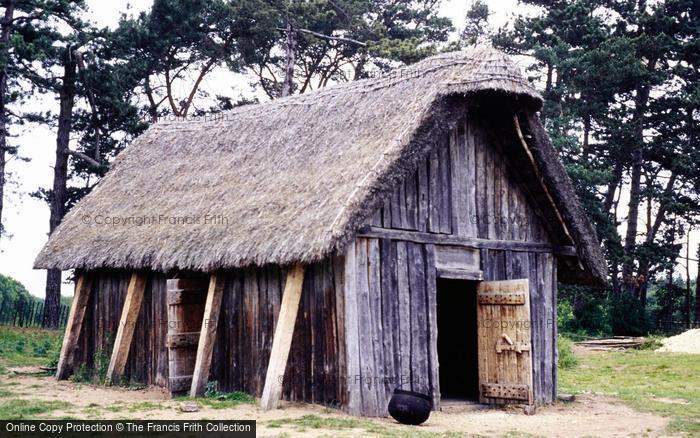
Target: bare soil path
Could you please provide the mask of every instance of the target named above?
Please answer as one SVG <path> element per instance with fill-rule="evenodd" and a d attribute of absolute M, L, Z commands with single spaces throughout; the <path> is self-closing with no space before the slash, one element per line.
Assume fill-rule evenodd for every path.
<path fill-rule="evenodd" d="M 287 436 L 319 437 L 324 436 L 397 436 L 401 437 L 462 436 L 541 436 L 564 437 L 594 436 L 607 437 L 640 436 L 667 436 L 665 429 L 668 419 L 657 415 L 637 412 L 610 398 L 593 395 L 579 396 L 574 402 L 557 404 L 539 409 L 534 416 L 525 416 L 520 408 L 493 409 L 477 405 L 450 405 L 441 412 L 433 413 L 427 423 L 419 427 L 401 426 L 389 418 L 367 420 L 349 416 L 341 412 L 314 405 L 284 403 L 281 409 L 264 412 L 253 404 L 241 404 L 220 410 L 200 402 L 198 412 L 190 413 L 181 412 L 182 401 L 172 400 L 165 391 L 154 388 L 136 390 L 80 384 L 66 381 L 58 382 L 50 377 L 11 373 L 0 377 L 0 388 L 10 392 L 9 397 L 21 400 L 65 401 L 71 405 L 67 408 L 46 413 L 41 418 L 113 419 L 255 419 L 258 423 L 258 436 L 268 437 Z"/>

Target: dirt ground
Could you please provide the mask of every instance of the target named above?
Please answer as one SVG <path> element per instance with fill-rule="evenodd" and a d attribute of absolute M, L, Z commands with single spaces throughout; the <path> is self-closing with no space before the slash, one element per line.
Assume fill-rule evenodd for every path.
<path fill-rule="evenodd" d="M 451 404 L 439 412 L 434 412 L 425 424 L 416 428 L 399 425 L 390 418 L 359 420 L 354 428 L 348 428 L 357 418 L 321 406 L 284 403 L 281 409 L 265 412 L 252 404 L 241 404 L 231 408 L 215 409 L 200 404 L 198 412 L 190 413 L 181 412 L 180 408 L 184 402 L 170 399 L 169 394 L 159 389 L 151 388 L 139 390 L 101 387 L 56 380 L 50 377 L 21 374 L 0 376 L 0 386 L 12 392 L 12 398 L 69 402 L 73 407 L 41 416 L 46 418 L 117 419 L 256 419 L 259 437 L 293 436 L 315 437 L 326 436 L 379 436 L 384 435 L 413 436 L 417 431 L 422 436 L 438 435 L 449 432 L 490 436 L 523 435 L 562 437 L 589 436 L 663 436 L 668 419 L 651 414 L 637 412 L 612 399 L 594 395 L 579 396 L 575 401 L 539 408 L 536 415 L 528 416 L 519 408 L 494 409 L 477 405 Z M 294 421 L 310 414 L 323 419 L 345 419 L 344 426 L 337 426 L 337 422 L 329 421 L 309 426 Z"/>

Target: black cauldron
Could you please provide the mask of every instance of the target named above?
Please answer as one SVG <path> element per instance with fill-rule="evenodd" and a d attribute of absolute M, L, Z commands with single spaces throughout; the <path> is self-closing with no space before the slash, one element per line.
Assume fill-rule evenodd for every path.
<path fill-rule="evenodd" d="M 432 405 L 431 397 L 420 393 L 399 389 L 395 389 L 388 406 L 388 410 L 391 416 L 400 423 L 410 425 L 418 425 L 426 421 L 429 417 Z"/>

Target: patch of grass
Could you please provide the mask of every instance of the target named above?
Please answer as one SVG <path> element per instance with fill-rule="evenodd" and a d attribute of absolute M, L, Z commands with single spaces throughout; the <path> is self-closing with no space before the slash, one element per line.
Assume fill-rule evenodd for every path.
<path fill-rule="evenodd" d="M 236 391 L 228 393 L 218 391 L 218 381 L 209 381 L 207 385 L 204 397 L 194 399 L 188 396 L 175 397 L 177 401 L 189 401 L 194 400 L 203 405 L 216 409 L 224 409 L 236 406 L 242 404 L 251 404 L 255 403 L 255 398 L 247 393 Z"/>
<path fill-rule="evenodd" d="M 135 403 L 125 406 L 127 412 L 133 413 L 137 412 L 157 410 L 166 408 L 162 404 L 146 401 L 144 402 Z"/>
<path fill-rule="evenodd" d="M 700 432 L 700 362 L 697 355 L 668 353 L 658 353 L 648 350 L 611 352 L 587 355 L 579 358 L 580 366 L 568 369 L 560 369 L 560 388 L 562 392 L 582 393 L 587 391 L 615 396 L 637 410 L 649 412 L 673 418 L 668 428 L 673 431 Z"/>
<path fill-rule="evenodd" d="M 312 414 L 297 418 L 270 420 L 265 423 L 266 426 L 271 428 L 292 427 L 299 432 L 303 432 L 310 429 L 349 430 L 357 429 L 363 431 L 362 436 L 371 435 L 398 438 L 453 438 L 466 436 L 464 433 L 451 432 L 439 433 L 423 431 L 416 427 L 410 426 L 389 426 L 367 419 L 328 417 Z"/>
<path fill-rule="evenodd" d="M 645 337 L 641 344 L 636 348 L 639 350 L 655 350 L 663 346 L 663 337 L 655 336 L 649 336 Z"/>
<path fill-rule="evenodd" d="M 48 366 L 51 358 L 59 355 L 62 336 L 62 332 L 58 330 L 48 330 L 37 328 L 25 328 L 6 326 L 0 326 L 0 373 L 4 373 L 7 367 L 28 366 Z"/>
<path fill-rule="evenodd" d="M 578 360 L 576 356 L 573 351 L 573 341 L 563 336 L 559 336 L 557 339 L 558 355 L 558 365 L 560 369 L 569 369 L 574 367 L 578 364 Z"/>
<path fill-rule="evenodd" d="M 52 411 L 65 409 L 72 406 L 70 403 L 63 401 L 45 401 L 35 400 L 13 399 L 6 399 L 0 402 L 0 418 L 7 420 L 14 419 L 36 419 L 38 415 L 42 415 L 42 419 L 46 417 L 43 415 Z"/>

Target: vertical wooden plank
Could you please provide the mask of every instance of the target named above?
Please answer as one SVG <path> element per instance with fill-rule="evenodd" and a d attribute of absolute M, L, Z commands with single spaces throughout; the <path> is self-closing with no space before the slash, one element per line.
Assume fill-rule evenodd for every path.
<path fill-rule="evenodd" d="M 395 245 L 390 239 L 380 239 L 381 288 L 381 307 L 382 325 L 385 329 L 381 340 L 384 353 L 384 361 L 385 375 L 393 385 L 386 390 L 392 391 L 399 383 L 400 370 L 398 364 L 398 335 L 400 322 L 398 316 L 396 304 L 397 300 L 396 289 L 396 254 Z"/>
<path fill-rule="evenodd" d="M 384 200 L 382 210 L 382 223 L 383 227 L 388 228 L 392 228 L 392 207 L 391 203 L 392 199 L 391 195 Z"/>
<path fill-rule="evenodd" d="M 119 381 L 123 373 L 135 328 L 137 318 L 139 314 L 144 294 L 145 286 L 148 279 L 148 275 L 142 272 L 137 271 L 132 273 L 122 311 L 111 357 L 107 372 L 107 381 L 115 383 Z"/>
<path fill-rule="evenodd" d="M 428 339 L 428 309 L 426 297 L 425 263 L 423 251 L 423 245 L 410 243 L 407 247 L 410 264 L 409 262 L 411 313 L 411 363 L 413 375 L 412 384 L 412 389 L 423 394 L 430 395 L 429 353 L 430 354 Z"/>
<path fill-rule="evenodd" d="M 466 215 L 467 221 L 465 225 L 465 235 L 471 237 L 477 237 L 477 227 L 476 188 L 477 184 L 476 177 L 476 155 L 473 124 L 468 117 L 464 124 L 465 133 L 463 142 L 465 150 L 465 171 L 466 199 L 467 203 L 466 210 Z"/>
<path fill-rule="evenodd" d="M 371 307 L 369 295 L 370 286 L 369 271 L 368 239 L 362 238 L 356 238 L 357 282 L 358 323 L 359 333 L 371 336 L 372 330 Z M 378 416 L 378 394 L 374 355 L 374 344 L 370 342 L 360 342 L 360 378 L 362 390 L 362 415 L 371 416 Z"/>
<path fill-rule="evenodd" d="M 359 347 L 361 340 L 358 321 L 359 317 L 359 312 L 357 300 L 357 271 L 356 246 L 355 242 L 350 242 L 347 247 L 345 254 L 344 275 L 344 300 L 345 318 L 347 375 L 346 380 L 348 383 L 348 412 L 352 415 L 361 415 L 362 411 L 361 384 L 358 380 L 360 379 L 360 351 Z"/>
<path fill-rule="evenodd" d="M 541 329 L 542 325 L 541 320 L 542 304 L 541 291 L 538 280 L 538 258 L 536 253 L 529 253 L 529 275 L 530 297 L 532 336 L 533 338 L 532 343 L 533 383 L 533 390 L 536 402 L 540 403 L 544 401 L 543 396 L 543 380 L 542 371 L 540 365 L 543 352 L 542 335 Z"/>
<path fill-rule="evenodd" d="M 338 401 L 341 407 L 347 407 L 347 381 L 349 377 L 347 366 L 347 340 L 345 314 L 345 258 L 341 254 L 332 256 L 334 283 L 335 307 L 336 346 L 337 366 L 337 382 L 336 391 L 338 395 Z"/>
<path fill-rule="evenodd" d="M 428 230 L 429 206 L 429 192 L 428 169 L 429 163 L 427 159 L 419 163 L 418 167 L 417 176 L 418 203 L 417 210 L 417 229 L 424 232 Z"/>
<path fill-rule="evenodd" d="M 405 222 L 406 229 L 414 230 L 418 230 L 418 186 L 417 188 L 418 180 L 418 175 L 416 171 L 414 173 L 407 176 L 403 184 L 404 188 L 406 211 L 406 224 Z"/>
<path fill-rule="evenodd" d="M 373 226 L 381 227 L 382 225 L 382 213 L 381 208 L 378 208 L 370 218 L 369 217 L 368 223 Z"/>
<path fill-rule="evenodd" d="M 428 221 L 428 231 L 436 233 L 440 232 L 440 208 L 441 204 L 439 155 L 436 149 L 432 149 L 429 156 L 428 179 L 428 185 L 429 199 L 428 208 L 429 212 Z"/>
<path fill-rule="evenodd" d="M 404 389 L 410 389 L 410 383 L 412 379 L 411 358 L 411 337 L 410 328 L 411 314 L 408 265 L 407 246 L 407 242 L 396 241 L 397 256 L 396 260 L 397 266 L 398 316 L 399 320 L 399 325 L 398 329 L 399 335 L 399 360 L 400 376 L 399 385 Z"/>
<path fill-rule="evenodd" d="M 60 380 L 68 378 L 74 364 L 75 352 L 84 318 L 87 305 L 90 295 L 93 278 L 89 273 L 81 273 L 78 277 L 75 286 L 74 296 L 67 322 L 56 372 L 56 379 Z"/>
<path fill-rule="evenodd" d="M 278 377 L 284 375 L 301 296 L 304 274 L 304 265 L 295 265 L 288 271 L 279 315 L 275 329 L 274 337 L 261 400 L 261 407 L 265 410 L 276 408 L 279 402 L 282 390 L 282 383 Z"/>
<path fill-rule="evenodd" d="M 476 173 L 476 204 L 477 226 L 477 238 L 488 238 L 488 216 L 489 212 L 487 202 L 486 148 L 482 140 L 483 134 L 480 129 L 475 129 L 473 137 L 475 151 Z"/>
<path fill-rule="evenodd" d="M 368 239 L 367 243 L 368 259 L 368 288 L 370 327 L 370 331 L 371 339 L 380 340 L 385 337 L 382 325 L 382 298 L 381 279 L 380 248 L 378 239 Z M 379 347 L 379 342 L 367 343 L 372 345 L 374 365 L 372 378 L 377 400 L 377 408 L 376 415 L 381 416 L 386 416 L 388 403 L 390 395 L 390 388 L 385 384 L 386 372 L 384 364 L 385 362 L 385 350 Z M 386 352 L 388 356 L 392 352 Z"/>
<path fill-rule="evenodd" d="M 450 131 L 450 165 L 452 181 L 451 201 L 452 207 L 452 228 L 454 234 L 463 236 L 468 235 L 469 217 L 470 212 L 467 197 L 467 168 L 464 137 L 465 137 L 465 124 L 463 121 Z"/>
<path fill-rule="evenodd" d="M 552 316 L 554 313 L 553 304 L 552 275 L 553 255 L 548 253 L 544 253 L 540 255 L 542 262 L 542 269 L 538 280 L 541 287 L 543 300 L 544 304 L 542 321 L 543 325 L 542 330 L 544 349 L 542 359 L 542 372 L 544 376 L 544 392 L 543 397 L 545 402 L 551 402 L 550 397 L 553 391 L 553 374 L 554 352 L 556 348 L 556 339 L 551 337 L 553 333 L 552 324 L 553 326 Z"/>
<path fill-rule="evenodd" d="M 391 228 L 401 229 L 403 227 L 402 218 L 402 209 L 405 216 L 405 199 L 401 196 L 399 187 L 397 186 L 392 193 L 391 200 Z"/>
<path fill-rule="evenodd" d="M 190 393 L 192 397 L 202 395 L 205 391 L 211 365 L 211 361 L 219 318 L 219 314 L 223 295 L 224 283 L 225 276 L 223 272 L 219 272 L 211 275 L 204 311 L 198 344 L 197 348 L 197 352 Z"/>
<path fill-rule="evenodd" d="M 490 144 L 488 136 L 483 136 L 482 140 L 486 158 L 485 166 L 486 180 L 486 200 L 487 222 L 487 237 L 491 239 L 496 238 L 495 217 L 496 208 L 495 207 L 495 169 L 494 148 L 492 144 Z"/>
<path fill-rule="evenodd" d="M 438 332 L 437 321 L 437 283 L 435 261 L 435 249 L 434 245 L 425 245 L 425 274 L 426 304 L 428 316 L 428 344 L 429 352 L 428 363 L 430 383 L 429 387 L 433 401 L 433 410 L 440 410 L 440 401 L 441 395 L 439 381 L 439 367 L 437 341 Z"/>
<path fill-rule="evenodd" d="M 553 353 L 552 374 L 552 401 L 557 401 L 558 379 L 558 334 L 557 319 L 558 297 L 558 285 L 557 262 L 556 258 L 553 258 L 552 269 L 552 312 L 550 317 L 552 322 Z"/>
<path fill-rule="evenodd" d="M 439 145 L 440 177 L 440 232 L 448 234 L 452 233 L 452 227 L 451 184 L 450 143 L 448 133 L 440 141 Z"/>

